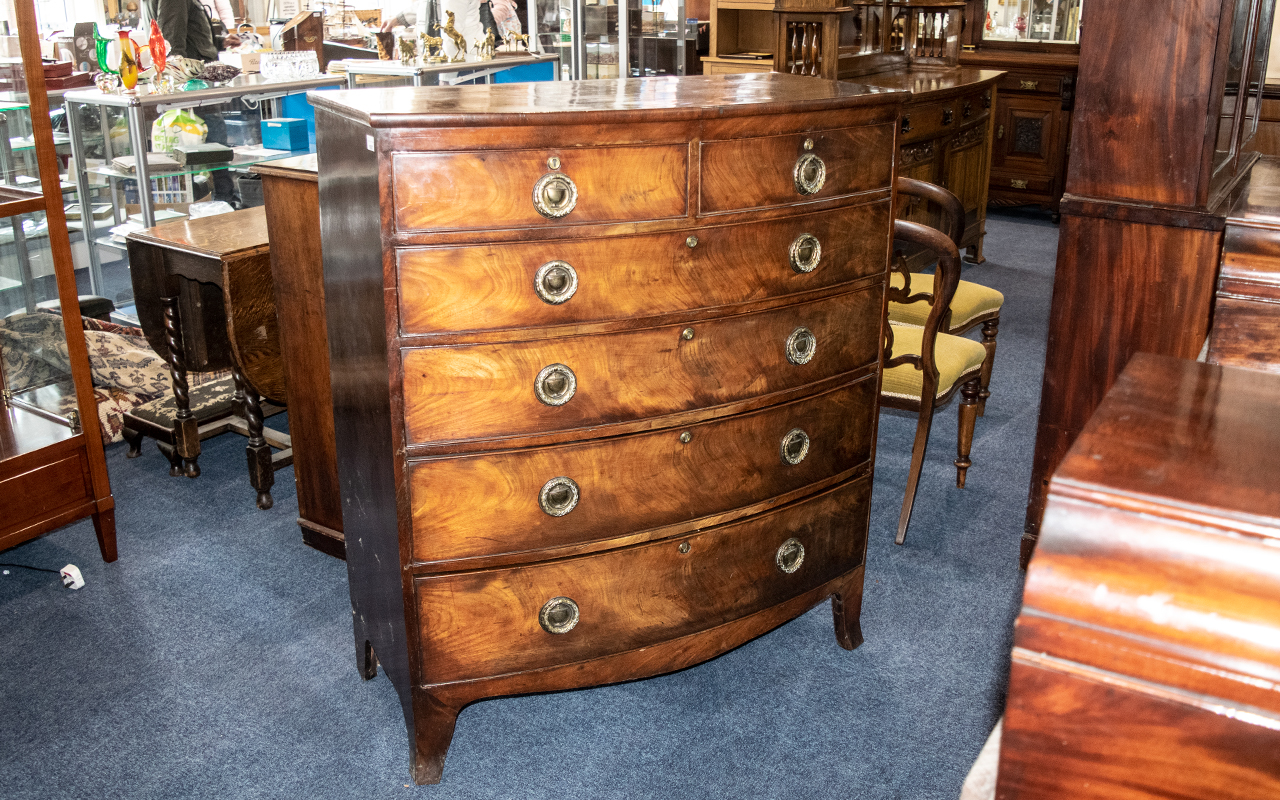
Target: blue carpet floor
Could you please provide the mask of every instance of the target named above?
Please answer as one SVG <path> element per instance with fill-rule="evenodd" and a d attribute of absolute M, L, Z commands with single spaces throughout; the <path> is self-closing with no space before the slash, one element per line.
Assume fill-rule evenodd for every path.
<path fill-rule="evenodd" d="M 63 590 L 54 575 L 12 569 L 0 582 L 0 798 L 439 798 L 856 798 L 953 799 L 1002 706 L 1012 627 L 1023 579 L 1016 565 L 1031 460 L 1057 231 L 1043 216 L 992 213 L 984 265 L 966 267 L 967 276 L 1006 293 L 991 401 L 978 425 L 967 489 L 954 487 L 956 405 L 938 412 L 907 545 L 892 545 L 916 418 L 890 411 L 882 415 L 863 618 L 866 644 L 851 653 L 837 647 L 827 604 L 730 653 L 676 674 L 616 686 L 479 702 L 462 711 L 440 786 L 409 787 L 408 742 L 397 697 L 384 675 L 365 683 L 356 674 L 344 564 L 301 545 L 290 469 L 278 474 L 275 509 L 259 512 L 245 477 L 243 439 L 230 435 L 206 442 L 198 481 L 167 477 L 167 463 L 150 443 L 139 460 L 126 460 L 122 445 L 107 451 L 117 510 L 120 560 L 107 566 L 100 561 L 91 525 L 81 522 L 0 554 L 0 560 L 56 569 L 73 561 L 89 582 L 82 591 Z"/>

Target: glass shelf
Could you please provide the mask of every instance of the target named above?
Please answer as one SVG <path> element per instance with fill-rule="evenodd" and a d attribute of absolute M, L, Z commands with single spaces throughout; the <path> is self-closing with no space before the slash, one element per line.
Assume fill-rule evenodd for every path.
<path fill-rule="evenodd" d="M 226 169 L 247 168 L 256 164 L 307 154 L 310 150 L 300 150 L 296 151 L 272 151 L 271 154 L 257 156 L 247 155 L 237 151 L 231 162 L 197 165 L 177 170 L 157 171 L 153 169 L 149 177 L 151 181 L 182 176 L 196 175 Z M 120 180 L 137 180 L 138 174 L 104 166 L 87 168 L 85 173 Z"/>

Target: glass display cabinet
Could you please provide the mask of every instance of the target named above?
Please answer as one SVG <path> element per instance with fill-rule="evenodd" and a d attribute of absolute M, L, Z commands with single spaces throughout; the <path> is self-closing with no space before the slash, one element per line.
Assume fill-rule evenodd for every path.
<path fill-rule="evenodd" d="M 687 19 L 684 0 L 628 0 L 627 8 L 628 26 L 628 77 L 697 74 L 695 47 L 696 21 Z"/>
<path fill-rule="evenodd" d="M 622 6 L 615 0 L 537 0 L 537 44 L 540 51 L 559 54 L 560 60 L 560 78 L 566 79 L 622 78 L 621 65 L 628 63 L 627 38 L 621 34 L 620 20 L 626 17 L 618 13 Z"/>
<path fill-rule="evenodd" d="M 204 197 L 226 200 L 236 195 L 232 173 L 242 173 L 254 164 L 310 151 L 309 147 L 288 151 L 262 147 L 260 120 L 275 117 L 284 98 L 318 88 L 344 85 L 344 77 L 331 75 L 271 82 L 256 74 L 238 77 L 225 86 L 187 92 L 127 95 L 91 90 L 70 91 L 63 97 L 71 144 L 71 179 L 79 195 L 79 208 L 72 211 L 71 228 L 82 231 L 88 248 L 88 289 L 113 301 L 122 320 L 137 324 L 130 312 L 133 294 L 124 239 L 130 228 L 148 228 L 166 220 L 184 217 L 191 203 Z M 234 159 L 225 163 L 182 166 L 156 152 L 155 123 L 164 114 L 191 111 L 187 117 L 174 117 L 174 127 L 193 126 L 207 141 L 224 143 L 234 148 Z M 142 159 L 133 158 L 138 153 L 148 154 Z"/>
<path fill-rule="evenodd" d="M 1079 39 L 1082 0 L 986 0 L 985 17 L 982 23 L 982 39 L 989 41 L 1050 43 L 1057 44 L 1077 44 Z"/>
<path fill-rule="evenodd" d="M 15 5 L 28 97 L 13 97 L 1 114 L 4 126 L 16 125 L 0 133 L 0 508 L 0 549 L 11 547 L 84 517 L 92 517 L 103 560 L 116 560 L 114 504 L 109 485 L 63 205 L 63 197 L 41 61 L 35 14 L 32 0 L 17 0 Z M 15 158 L 14 140 L 26 140 L 31 149 Z M 25 123 L 14 117 L 25 114 Z"/>

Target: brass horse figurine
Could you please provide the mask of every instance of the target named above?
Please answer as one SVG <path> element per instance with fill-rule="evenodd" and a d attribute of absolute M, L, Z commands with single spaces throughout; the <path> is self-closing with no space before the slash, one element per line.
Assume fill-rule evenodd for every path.
<path fill-rule="evenodd" d="M 424 32 L 420 36 L 422 44 L 422 54 L 425 60 L 431 62 L 441 62 L 445 60 L 443 52 L 443 39 L 440 37 L 433 37 Z"/>
<path fill-rule="evenodd" d="M 446 11 L 447 20 L 443 28 L 439 23 L 435 23 L 435 30 L 441 31 L 451 39 L 457 48 L 457 55 L 448 61 L 452 62 L 462 62 L 466 60 L 467 47 L 467 43 L 465 39 L 455 26 L 455 15 L 453 11 Z"/>

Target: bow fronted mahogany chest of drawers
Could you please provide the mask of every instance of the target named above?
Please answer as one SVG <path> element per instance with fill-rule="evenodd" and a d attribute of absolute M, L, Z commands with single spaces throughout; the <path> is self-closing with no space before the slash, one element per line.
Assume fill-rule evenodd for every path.
<path fill-rule="evenodd" d="M 687 667 L 738 646 L 832 597 L 838 643 L 857 646 L 875 435 L 897 122 L 905 94 L 783 74 L 325 92 L 310 97 L 317 110 L 321 220 L 336 436 L 357 658 L 366 679 L 381 665 L 399 692 L 412 740 L 414 779 L 438 782 L 459 709 L 478 698 L 622 681 Z"/>

